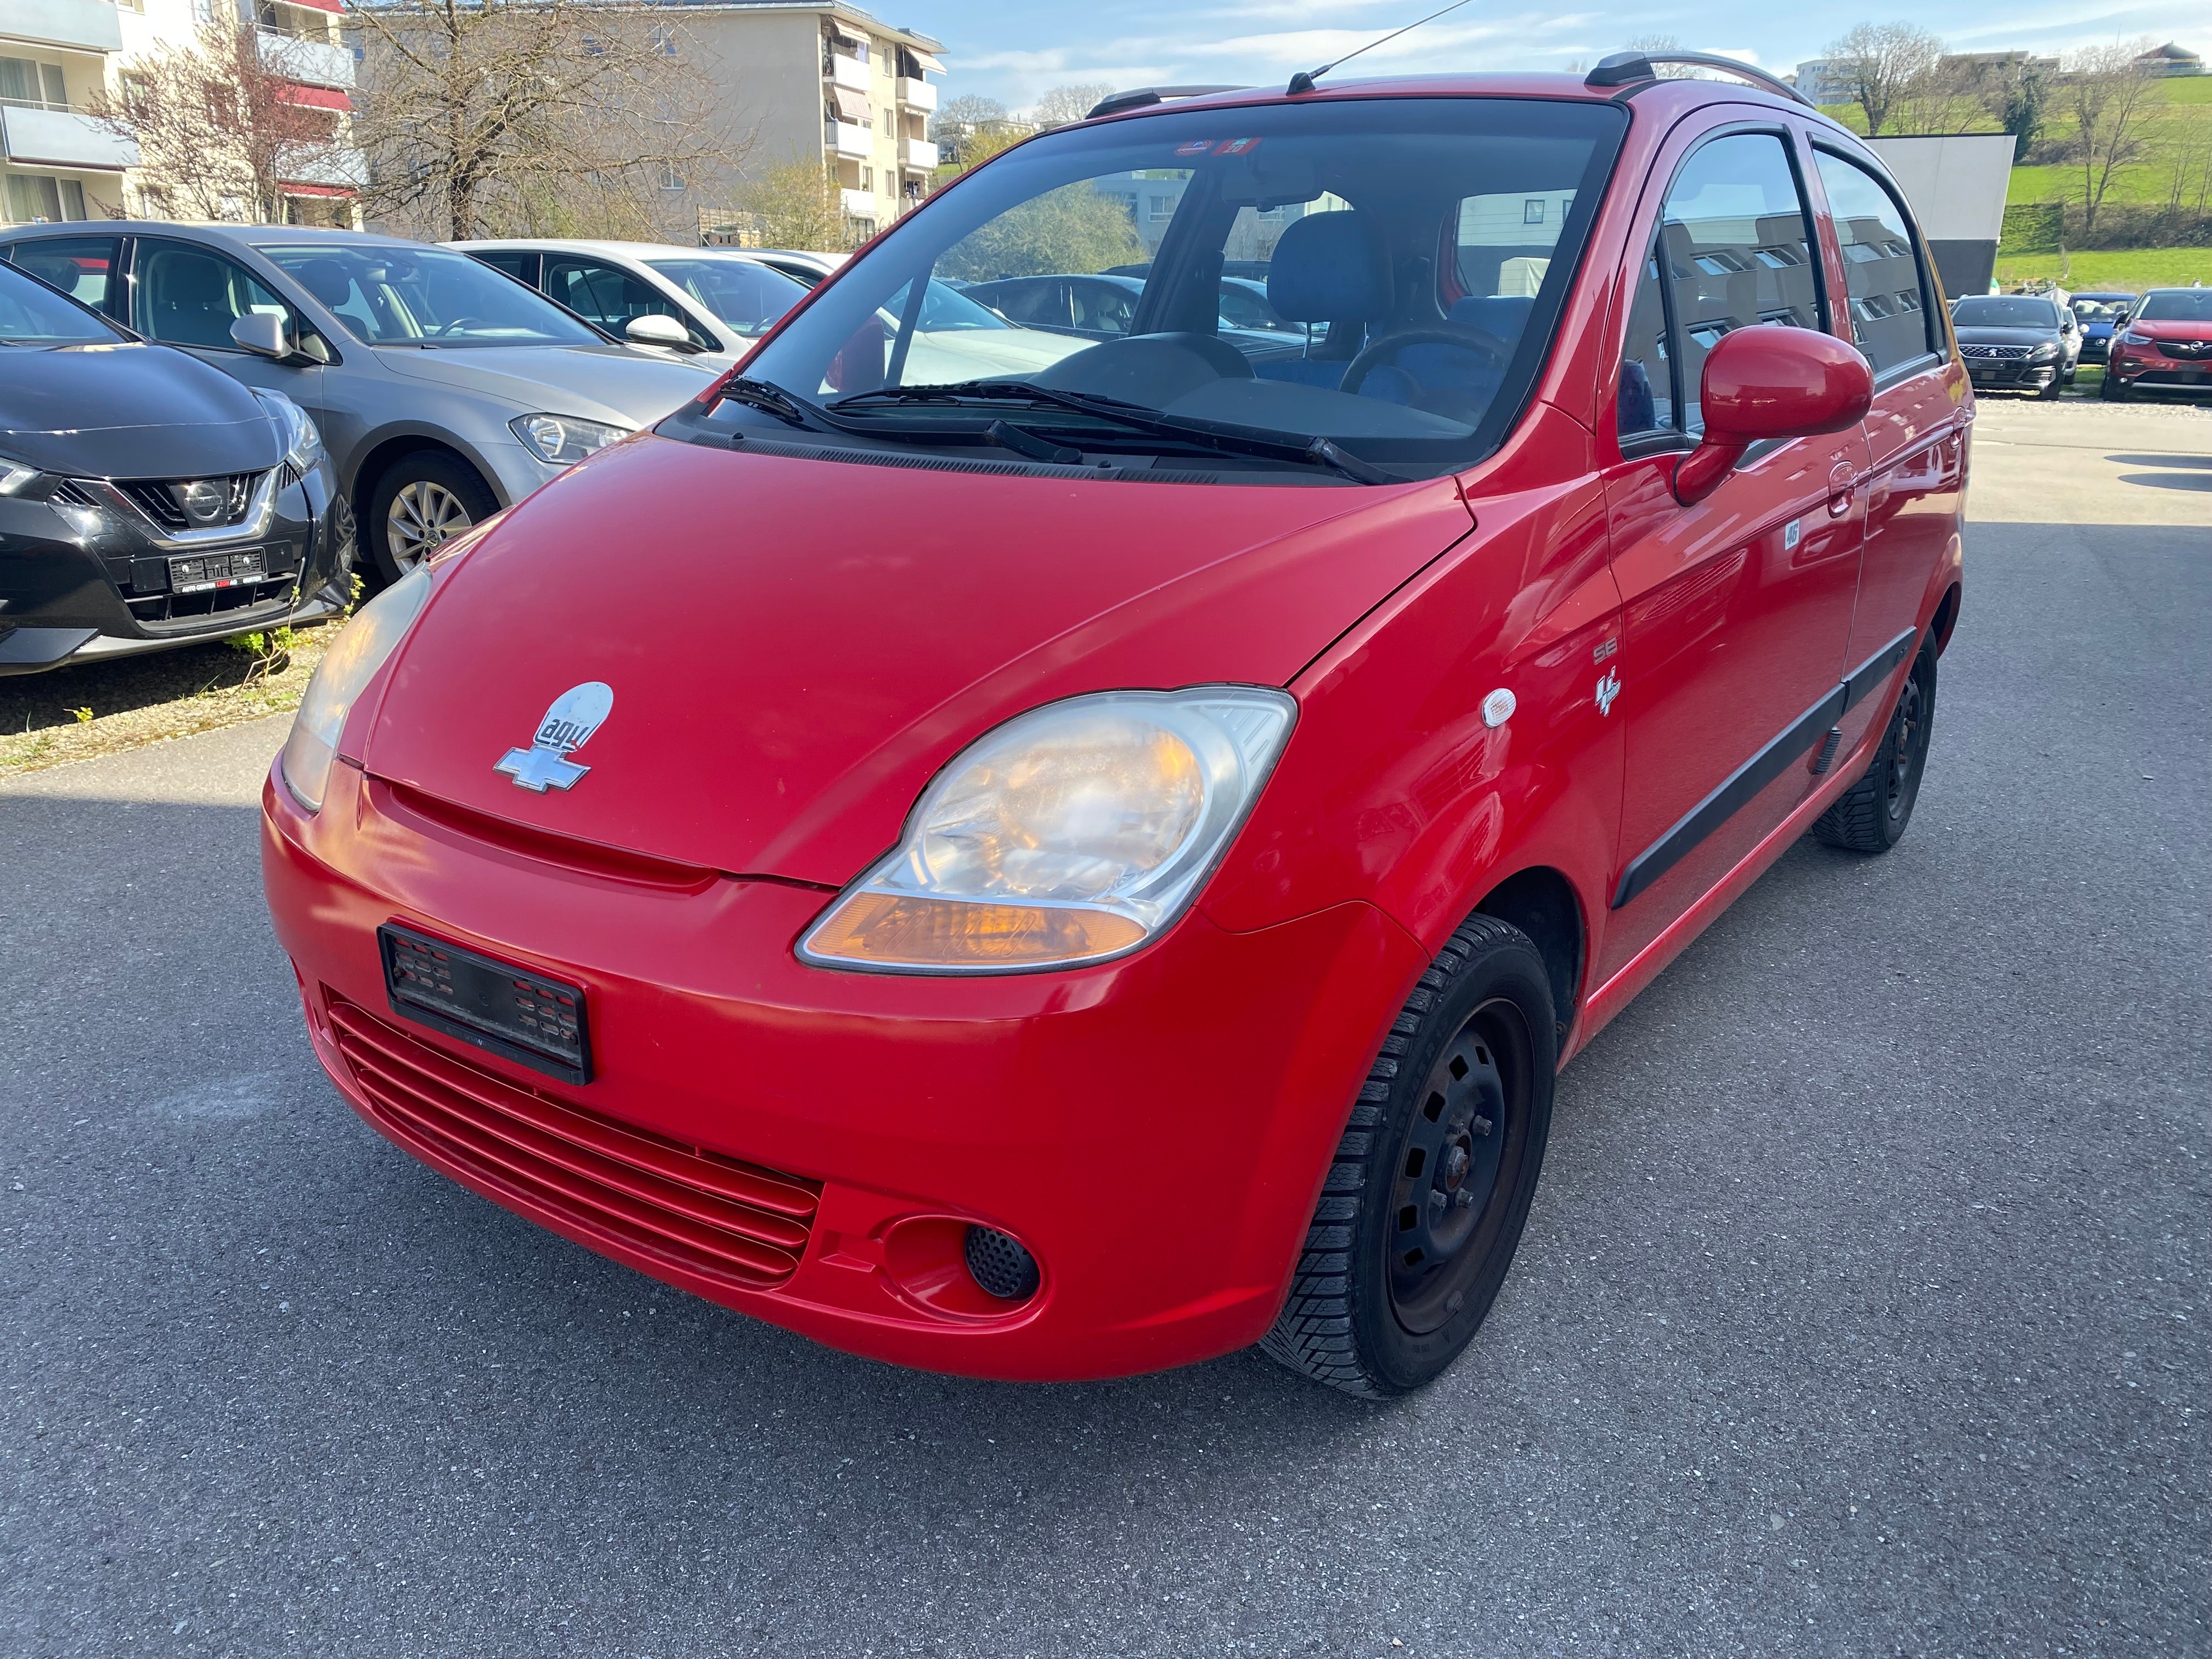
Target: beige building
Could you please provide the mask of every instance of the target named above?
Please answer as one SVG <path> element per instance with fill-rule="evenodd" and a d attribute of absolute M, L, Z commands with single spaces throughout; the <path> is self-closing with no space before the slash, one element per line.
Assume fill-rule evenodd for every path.
<path fill-rule="evenodd" d="M 926 136 L 944 70 L 941 44 L 927 36 L 884 25 L 855 5 L 779 0 L 727 0 L 674 8 L 699 64 L 716 87 L 719 123 L 734 153 L 744 153 L 750 167 L 811 160 L 834 169 L 842 191 L 844 212 L 857 231 L 872 233 L 918 203 L 930 189 L 939 156 Z M 726 216 L 738 182 L 736 173 L 670 180 L 702 227 Z"/>

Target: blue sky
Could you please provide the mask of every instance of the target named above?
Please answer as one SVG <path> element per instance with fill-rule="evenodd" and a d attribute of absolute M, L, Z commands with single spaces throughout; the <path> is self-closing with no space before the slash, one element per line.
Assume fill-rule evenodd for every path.
<path fill-rule="evenodd" d="M 951 61 L 946 92 L 990 94 L 1018 109 L 1050 86 L 1101 81 L 1120 87 L 1177 82 L 1257 82 L 1286 78 L 1434 9 L 1443 0 L 1099 0 L 1012 3 L 1006 0 L 860 0 L 881 20 L 943 39 Z M 1346 74 L 1437 70 L 1559 69 L 1574 58 L 1593 61 L 1633 36 L 1673 34 L 1686 47 L 1722 52 L 1780 70 L 1820 54 L 1826 44 L 1856 22 L 1905 15 L 1944 37 L 1954 50 L 2035 49 L 2041 52 L 2145 34 L 2212 54 L 2212 16 L 2204 0 L 2149 0 L 2149 3 L 1946 3 L 1944 0 L 1909 7 L 1722 0 L 1708 5 L 1571 10 L 1555 15 L 1501 0 L 1474 3 L 1347 67 Z"/>

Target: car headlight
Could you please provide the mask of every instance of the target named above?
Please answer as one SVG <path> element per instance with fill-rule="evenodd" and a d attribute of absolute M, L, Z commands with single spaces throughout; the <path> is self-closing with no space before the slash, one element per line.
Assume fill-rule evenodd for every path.
<path fill-rule="evenodd" d="M 820 965 L 930 974 L 1006 973 L 1093 962 L 1133 951 L 1167 929 L 1188 907 L 1255 802 L 1294 721 L 1295 702 L 1279 690 L 1213 685 L 1171 693 L 1127 691 L 1082 696 L 1028 712 L 988 733 L 956 758 L 921 795 L 898 848 L 851 885 L 800 940 L 801 958 Z"/>
<path fill-rule="evenodd" d="M 43 476 L 42 470 L 15 462 L 0 454 L 0 496 L 14 496 Z"/>
<path fill-rule="evenodd" d="M 2148 345 L 2154 343 L 2154 337 L 2130 329 L 2123 337 L 2125 343 L 2138 345 Z"/>
<path fill-rule="evenodd" d="M 2060 356 L 2060 348 L 2056 343 L 2047 343 L 2033 348 L 2028 354 L 2027 362 L 2040 362 L 2053 361 Z"/>
<path fill-rule="evenodd" d="M 283 460 L 301 475 L 313 470 L 322 452 L 322 441 L 314 422 L 303 409 L 280 392 L 256 388 L 253 393 L 270 416 L 286 447 Z"/>
<path fill-rule="evenodd" d="M 433 574 L 428 566 L 419 566 L 374 599 L 342 629 L 318 666 L 302 697 L 281 757 L 281 771 L 289 789 L 301 806 L 313 813 L 322 805 L 336 748 L 348 715 L 356 698 L 417 619 L 431 591 Z"/>
<path fill-rule="evenodd" d="M 572 417 L 540 413 L 517 417 L 509 425 L 517 436 L 538 459 L 554 465 L 569 465 L 629 434 L 629 428 Z"/>

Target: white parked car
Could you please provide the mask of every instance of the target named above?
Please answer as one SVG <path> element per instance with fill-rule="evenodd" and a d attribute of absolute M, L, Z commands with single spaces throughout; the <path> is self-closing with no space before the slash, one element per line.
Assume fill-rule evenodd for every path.
<path fill-rule="evenodd" d="M 752 251 L 643 243 L 557 239 L 513 239 L 449 242 L 445 245 L 517 278 L 620 338 L 698 359 L 703 367 L 728 368 L 807 293 L 808 286 Z"/>

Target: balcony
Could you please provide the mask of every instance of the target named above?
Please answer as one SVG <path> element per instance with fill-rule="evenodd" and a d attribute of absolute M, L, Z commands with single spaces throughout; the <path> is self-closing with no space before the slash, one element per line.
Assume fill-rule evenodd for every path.
<path fill-rule="evenodd" d="M 842 212 L 850 218 L 874 221 L 879 210 L 877 199 L 872 191 L 847 188 L 841 191 Z"/>
<path fill-rule="evenodd" d="M 939 162 L 939 150 L 936 143 L 912 138 L 902 138 L 899 145 L 900 162 L 902 167 L 933 172 Z"/>
<path fill-rule="evenodd" d="M 139 163 L 139 149 L 135 140 L 114 133 L 88 116 L 64 109 L 9 106 L 0 108 L 0 149 L 10 161 L 52 167 L 118 173 Z"/>
<path fill-rule="evenodd" d="M 865 93 L 870 88 L 870 70 L 867 64 L 841 53 L 831 53 L 827 59 L 823 78 L 832 84 Z"/>
<path fill-rule="evenodd" d="M 114 0 L 9 0 L 0 10 L 0 38 L 76 51 L 113 52 L 122 49 L 121 33 Z"/>
<path fill-rule="evenodd" d="M 305 85 L 349 89 L 356 85 L 356 64 L 350 50 L 318 39 L 297 37 L 265 28 L 258 31 L 258 46 L 260 64 L 270 72 Z"/>
<path fill-rule="evenodd" d="M 832 121 L 825 124 L 825 144 L 830 153 L 836 156 L 868 160 L 873 154 L 873 134 L 870 129 L 851 123 Z"/>
<path fill-rule="evenodd" d="M 934 111 L 938 105 L 938 88 L 922 80 L 901 77 L 896 83 L 896 95 L 898 104 L 905 107 L 923 111 Z"/>
<path fill-rule="evenodd" d="M 365 188 L 368 181 L 365 159 L 359 151 L 342 150 L 325 153 L 309 161 L 280 164 L 281 183 L 351 191 Z"/>

